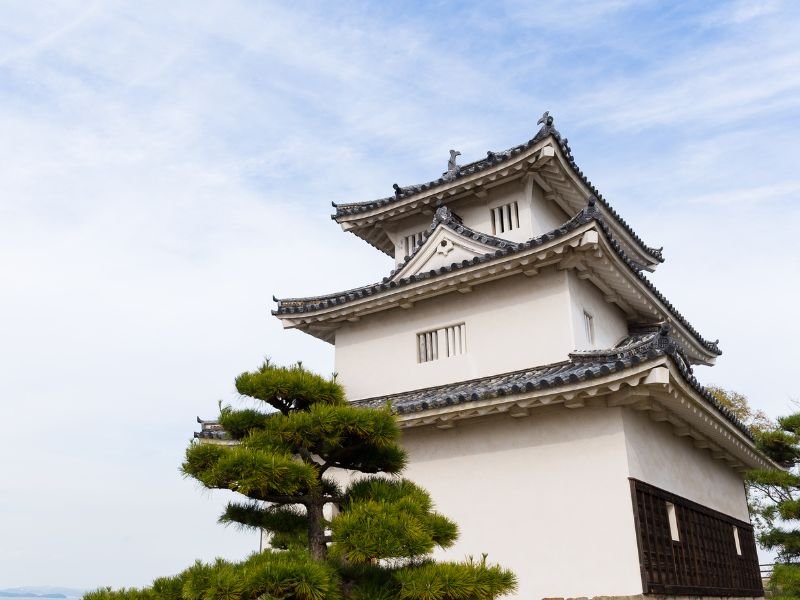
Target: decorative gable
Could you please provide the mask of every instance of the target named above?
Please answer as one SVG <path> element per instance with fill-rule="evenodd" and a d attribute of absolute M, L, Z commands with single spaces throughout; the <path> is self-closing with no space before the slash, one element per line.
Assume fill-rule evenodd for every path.
<path fill-rule="evenodd" d="M 412 254 L 394 272 L 391 279 L 397 280 L 426 272 L 433 271 L 489 254 L 494 254 L 498 249 L 518 247 L 516 243 L 475 231 L 463 225 L 458 217 L 446 207 L 439 207 L 431 225 L 423 235 L 422 242 Z"/>

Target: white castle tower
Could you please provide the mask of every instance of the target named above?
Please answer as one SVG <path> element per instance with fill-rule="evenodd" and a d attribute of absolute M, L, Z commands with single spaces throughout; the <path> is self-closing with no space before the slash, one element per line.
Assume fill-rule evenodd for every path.
<path fill-rule="evenodd" d="M 746 469 L 773 466 L 755 447 L 750 433 L 696 381 L 692 365 L 712 365 L 721 353 L 716 342 L 706 340 L 646 277 L 663 261 L 661 250 L 647 246 L 589 182 L 574 161 L 569 147 L 545 112 L 538 133 L 527 143 L 462 166 L 453 150 L 446 174 L 426 184 L 394 187 L 395 195 L 374 201 L 336 205 L 335 222 L 394 259 L 396 268 L 379 283 L 318 297 L 280 299 L 275 314 L 287 328 L 295 328 L 335 345 L 335 369 L 352 402 L 366 406 L 392 405 L 400 420 L 410 458 L 408 477 L 429 489 L 440 510 L 461 525 L 460 541 L 444 555 L 456 558 L 488 552 L 490 559 L 516 571 L 521 582 L 517 598 L 658 595 L 677 596 L 760 597 L 763 593 L 742 476 Z"/>

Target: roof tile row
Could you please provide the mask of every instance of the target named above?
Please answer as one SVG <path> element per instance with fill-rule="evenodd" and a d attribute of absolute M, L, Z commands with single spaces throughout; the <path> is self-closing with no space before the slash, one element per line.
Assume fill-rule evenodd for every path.
<path fill-rule="evenodd" d="M 278 307 L 274 315 L 284 315 L 308 313 L 358 300 L 381 292 L 489 261 L 541 245 L 564 236 L 579 227 L 591 221 L 596 222 L 614 251 L 636 276 L 656 297 L 679 322 L 710 352 L 720 355 L 719 340 L 713 341 L 706 340 L 660 291 L 649 280 L 642 272 L 642 266 L 631 259 L 613 235 L 604 218 L 596 206 L 596 199 L 591 197 L 588 205 L 574 217 L 559 228 L 522 243 L 514 243 L 477 232 L 459 223 L 458 219 L 450 211 L 443 207 L 438 210 L 431 226 L 426 232 L 428 236 L 437 226 L 444 225 L 458 232 L 463 227 L 461 234 L 469 237 L 477 235 L 480 241 L 497 247 L 496 251 L 436 269 L 395 280 L 391 277 L 408 262 L 409 257 L 387 277 L 380 282 L 338 293 L 307 298 L 277 299 Z"/>
<path fill-rule="evenodd" d="M 672 359 L 684 379 L 723 416 L 751 440 L 752 435 L 748 428 L 729 410 L 718 402 L 715 398 L 696 378 L 677 344 L 671 337 L 667 325 L 636 333 L 622 341 L 618 346 L 612 349 L 572 353 L 568 361 L 455 383 L 355 401 L 355 405 L 374 408 L 390 404 L 396 413 L 405 414 L 538 390 L 554 388 L 573 383 L 583 382 L 621 371 L 650 360 L 666 355 Z"/>
<path fill-rule="evenodd" d="M 440 178 L 422 184 L 406 186 L 395 185 L 395 195 L 376 200 L 358 203 L 338 204 L 332 203 L 337 210 L 331 218 L 335 220 L 392 204 L 398 201 L 415 195 L 447 182 L 482 171 L 512 158 L 524 152 L 549 135 L 553 136 L 559 145 L 571 168 L 601 204 L 646 253 L 663 263 L 663 248 L 654 248 L 647 245 L 632 228 L 606 200 L 578 166 L 573 157 L 567 138 L 563 138 L 554 126 L 552 117 L 546 116 L 542 126 L 534 137 L 522 144 L 500 152 L 487 151 L 487 158 L 459 166 L 453 173 L 445 173 Z"/>

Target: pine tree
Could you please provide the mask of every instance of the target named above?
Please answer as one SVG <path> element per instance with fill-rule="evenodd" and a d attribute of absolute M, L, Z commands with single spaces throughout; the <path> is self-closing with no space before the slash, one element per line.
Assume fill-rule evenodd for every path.
<path fill-rule="evenodd" d="M 800 598 L 800 468 L 800 412 L 786 417 L 779 418 L 776 426 L 757 432 L 757 443 L 760 449 L 785 470 L 756 470 L 748 473 L 751 510 L 759 532 L 758 540 L 762 547 L 777 551 L 779 563 L 775 567 L 771 582 L 776 598 Z"/>
<path fill-rule="evenodd" d="M 209 489 L 228 489 L 245 496 L 245 501 L 229 503 L 219 521 L 269 532 L 272 549 L 255 555 L 241 563 L 197 563 L 176 577 L 156 580 L 151 588 L 114 592 L 101 589 L 84 597 L 88 600 L 119 598 L 156 598 L 194 600 L 247 600 L 279 598 L 305 600 L 347 599 L 360 600 L 489 600 L 516 589 L 516 579 L 509 571 L 486 563 L 486 556 L 457 563 L 436 563 L 428 556 L 436 547 L 448 548 L 458 536 L 457 525 L 434 511 L 430 495 L 415 483 L 399 477 L 408 459 L 399 442 L 400 429 L 389 407 L 379 410 L 356 407 L 347 402 L 340 384 L 307 371 L 300 364 L 280 368 L 267 361 L 258 370 L 241 374 L 235 381 L 240 394 L 259 401 L 262 410 L 223 408 L 219 421 L 234 444 L 197 443 L 188 447 L 182 471 Z M 358 477 L 335 477 L 346 472 L 363 474 Z M 326 507 L 334 516 L 326 520 Z"/>

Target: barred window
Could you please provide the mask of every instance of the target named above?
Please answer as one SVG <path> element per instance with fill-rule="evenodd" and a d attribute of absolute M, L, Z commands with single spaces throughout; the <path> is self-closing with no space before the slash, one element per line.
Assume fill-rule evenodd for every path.
<path fill-rule="evenodd" d="M 466 354 L 466 327 L 464 323 L 450 326 L 417 334 L 417 358 L 419 363 L 428 362 L 444 358 Z"/>
<path fill-rule="evenodd" d="M 494 235 L 520 228 L 518 203 L 515 201 L 491 209 L 491 214 L 492 230 Z"/>
<path fill-rule="evenodd" d="M 416 233 L 403 237 L 403 250 L 406 256 L 410 256 L 422 245 L 424 238 L 424 230 Z"/>

